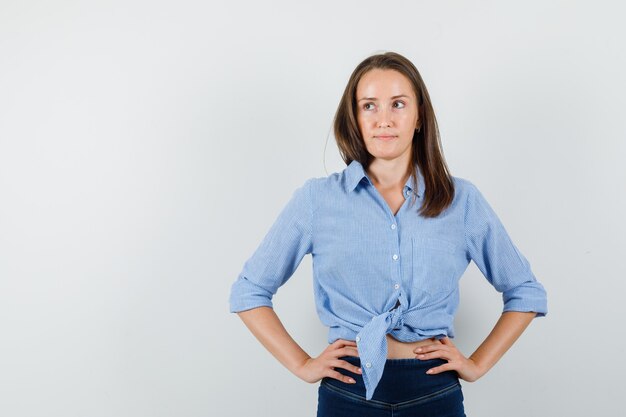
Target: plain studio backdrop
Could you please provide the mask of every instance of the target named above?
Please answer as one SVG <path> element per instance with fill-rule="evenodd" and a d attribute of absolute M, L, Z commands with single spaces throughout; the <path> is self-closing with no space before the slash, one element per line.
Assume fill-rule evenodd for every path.
<path fill-rule="evenodd" d="M 625 197 L 626 32 L 621 2 L 534 1 L 530 2 L 459 1 L 231 2 L 222 5 L 201 1 L 1 1 L 0 8 L 0 415 L 9 417 L 266 416 L 315 416 L 318 384 L 302 382 L 272 357 L 228 308 L 230 286 L 295 189 L 310 177 L 325 176 L 345 168 L 330 130 L 339 99 L 354 67 L 370 54 L 396 50 L 416 64 L 429 90 L 440 126 L 444 153 L 453 175 L 469 179 L 481 189 L 548 292 L 549 314 L 536 320 L 494 368 L 476 383 L 463 383 L 467 416 L 577 416 L 622 414 L 624 361 Z M 274 298 L 275 310 L 294 339 L 313 357 L 327 347 L 327 329 L 320 324 L 313 304 L 311 258 L 309 254 Z M 469 356 L 493 327 L 502 309 L 502 300 L 472 262 L 462 279 L 455 344 Z"/>

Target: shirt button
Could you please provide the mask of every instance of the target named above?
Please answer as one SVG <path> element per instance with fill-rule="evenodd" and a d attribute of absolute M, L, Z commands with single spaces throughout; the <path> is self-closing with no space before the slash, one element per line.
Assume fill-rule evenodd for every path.
<path fill-rule="evenodd" d="M 391 229 L 395 229 L 396 227 L 395 223 L 394 225 L 393 223 L 391 226 Z"/>
<path fill-rule="evenodd" d="M 395 289 L 399 289 L 400 286 L 397 282 L 394 286 Z"/>
<path fill-rule="evenodd" d="M 361 340 L 359 336 L 357 336 L 356 339 L 357 343 L 358 342 Z"/>
<path fill-rule="evenodd" d="M 399 259 L 398 258 L 398 255 L 396 254 L 395 254 L 391 257 L 395 260 Z"/>
<path fill-rule="evenodd" d="M 371 366 L 371 363 L 369 362 L 368 362 L 364 365 L 368 368 L 372 367 Z"/>

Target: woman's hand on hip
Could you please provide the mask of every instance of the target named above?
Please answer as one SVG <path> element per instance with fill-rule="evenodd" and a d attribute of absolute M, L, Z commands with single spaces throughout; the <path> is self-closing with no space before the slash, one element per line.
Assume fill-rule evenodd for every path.
<path fill-rule="evenodd" d="M 418 347 L 414 351 L 417 359 L 424 360 L 439 358 L 449 361 L 448 363 L 429 369 L 426 373 L 432 375 L 447 371 L 453 370 L 457 372 L 460 378 L 469 382 L 473 382 L 480 378 L 484 373 L 476 363 L 471 359 L 466 357 L 462 354 L 448 337 L 446 337 L 431 344 Z"/>
<path fill-rule="evenodd" d="M 353 379 L 335 370 L 335 368 L 343 368 L 356 374 L 361 374 L 361 369 L 344 360 L 338 359 L 339 357 L 348 356 L 354 356 L 359 357 L 356 342 L 342 339 L 338 339 L 327 347 L 317 358 L 309 358 L 298 368 L 294 372 L 298 377 L 307 382 L 314 383 L 320 380 L 324 377 L 330 377 L 346 383 L 356 383 Z"/>

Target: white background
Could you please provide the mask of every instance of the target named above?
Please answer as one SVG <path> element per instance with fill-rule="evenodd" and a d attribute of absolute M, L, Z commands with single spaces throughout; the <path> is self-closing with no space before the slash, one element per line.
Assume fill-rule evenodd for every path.
<path fill-rule="evenodd" d="M 318 388 L 293 376 L 258 343 L 236 315 L 227 312 L 230 286 L 295 188 L 312 176 L 324 176 L 345 168 L 329 130 L 339 100 L 352 69 L 371 53 L 397 51 L 415 63 L 428 87 L 440 125 L 445 156 L 453 174 L 474 181 L 492 205 L 549 294 L 549 316 L 535 320 L 504 358 L 477 383 L 463 383 L 467 416 L 558 416 L 617 415 L 624 384 L 624 320 L 625 185 L 626 33 L 621 2 L 532 1 L 528 2 L 457 1 L 229 2 L 227 6 L 205 1 L 0 1 L 0 416 L 315 416 Z M 293 337 L 314 357 L 326 347 L 327 332 L 314 313 L 311 259 L 309 255 L 274 299 L 276 311 Z M 472 263 L 462 280 L 462 299 L 456 322 L 456 345 L 468 356 L 486 336 L 500 314 L 501 299 Z"/>

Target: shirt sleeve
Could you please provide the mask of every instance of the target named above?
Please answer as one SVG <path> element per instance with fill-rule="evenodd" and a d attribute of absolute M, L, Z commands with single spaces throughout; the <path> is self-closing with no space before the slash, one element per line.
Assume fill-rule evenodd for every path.
<path fill-rule="evenodd" d="M 547 312 L 547 298 L 545 289 L 537 280 L 532 271 L 529 262 L 514 244 L 497 215 L 478 189 L 473 183 L 469 183 L 468 198 L 465 213 L 465 233 L 468 253 L 479 269 L 496 290 L 502 293 L 504 306 L 503 311 L 537 312 L 536 317 L 546 316 Z"/>
<path fill-rule="evenodd" d="M 304 256 L 312 251 L 312 226 L 311 183 L 313 179 L 308 179 L 305 183 L 294 191 L 290 199 L 281 211 L 260 244 L 251 256 L 244 264 L 242 270 L 232 286 L 229 300 L 231 313 L 243 311 L 262 306 L 273 307 L 272 298 L 277 291 L 294 273 Z"/>

